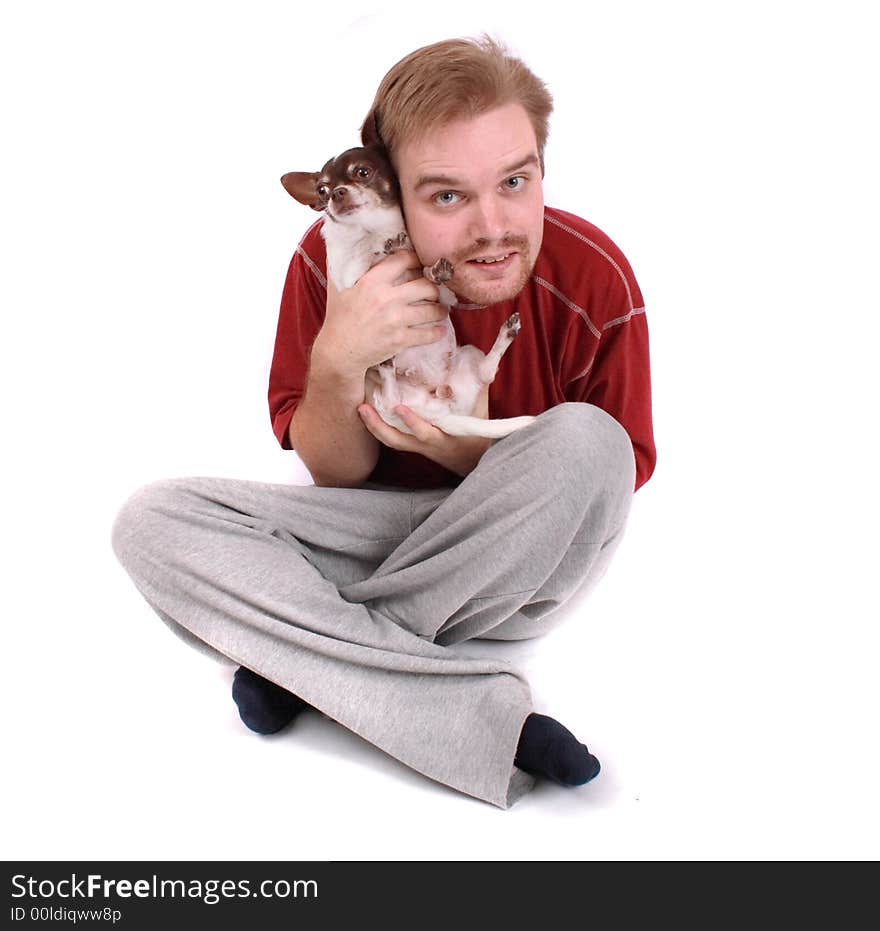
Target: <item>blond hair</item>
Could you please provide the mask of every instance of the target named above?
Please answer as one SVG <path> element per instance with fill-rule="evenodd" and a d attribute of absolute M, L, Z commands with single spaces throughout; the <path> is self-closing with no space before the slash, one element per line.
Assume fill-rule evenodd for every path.
<path fill-rule="evenodd" d="M 428 132 L 457 119 L 470 119 L 494 108 L 512 103 L 521 104 L 528 115 L 535 133 L 542 170 L 553 102 L 546 85 L 532 73 L 522 61 L 510 55 L 504 47 L 487 35 L 477 39 L 456 39 L 439 42 L 414 51 L 391 68 L 382 81 L 361 130 L 362 145 L 384 145 L 393 159 L 402 145 L 423 138 Z"/>

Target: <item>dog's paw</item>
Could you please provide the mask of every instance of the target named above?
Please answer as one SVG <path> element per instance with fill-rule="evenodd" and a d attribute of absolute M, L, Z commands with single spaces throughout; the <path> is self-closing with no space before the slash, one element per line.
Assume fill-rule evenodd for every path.
<path fill-rule="evenodd" d="M 409 240 L 407 232 L 403 231 L 395 237 L 387 239 L 384 244 L 384 254 L 390 255 L 399 251 L 409 248 Z"/>
<path fill-rule="evenodd" d="M 425 271 L 426 277 L 436 284 L 443 284 L 449 281 L 453 277 L 454 271 L 454 267 L 448 259 L 441 258 L 431 267 Z"/>
<path fill-rule="evenodd" d="M 517 335 L 521 328 L 521 321 L 519 312 L 516 312 L 509 317 L 505 324 L 505 327 L 507 331 L 507 335 L 512 339 Z"/>

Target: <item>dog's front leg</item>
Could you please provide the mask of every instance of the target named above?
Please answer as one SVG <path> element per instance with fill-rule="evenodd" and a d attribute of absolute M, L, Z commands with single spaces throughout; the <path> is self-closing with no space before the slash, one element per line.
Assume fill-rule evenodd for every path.
<path fill-rule="evenodd" d="M 450 281 L 454 273 L 454 267 L 448 259 L 441 258 L 432 266 L 423 268 L 423 274 L 429 280 L 438 285 L 439 291 L 439 300 L 442 305 L 448 308 L 452 308 L 456 304 L 457 300 L 453 292 L 446 286 L 446 282 Z"/>

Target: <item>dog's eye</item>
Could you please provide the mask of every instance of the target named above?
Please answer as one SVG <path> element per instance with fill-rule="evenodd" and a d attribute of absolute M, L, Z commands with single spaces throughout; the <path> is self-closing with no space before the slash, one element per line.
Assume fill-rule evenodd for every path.
<path fill-rule="evenodd" d="M 368 167 L 363 166 L 359 166 L 356 170 L 356 176 L 362 180 L 366 180 L 371 176 L 372 172 Z"/>
<path fill-rule="evenodd" d="M 328 185 L 324 184 L 320 184 L 317 188 L 317 194 L 323 198 L 329 196 L 329 189 Z"/>

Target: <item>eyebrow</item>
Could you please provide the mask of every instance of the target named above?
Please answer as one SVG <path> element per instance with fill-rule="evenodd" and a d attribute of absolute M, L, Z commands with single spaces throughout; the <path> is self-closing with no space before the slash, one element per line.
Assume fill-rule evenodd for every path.
<path fill-rule="evenodd" d="M 446 175 L 427 175 L 419 178 L 415 186 L 415 190 L 417 191 L 426 186 L 437 185 L 456 187 L 462 186 L 463 182 L 459 179 Z M 504 169 L 502 175 L 507 176 L 529 165 L 539 166 L 539 161 L 537 155 L 533 153 L 521 161 Z"/>

